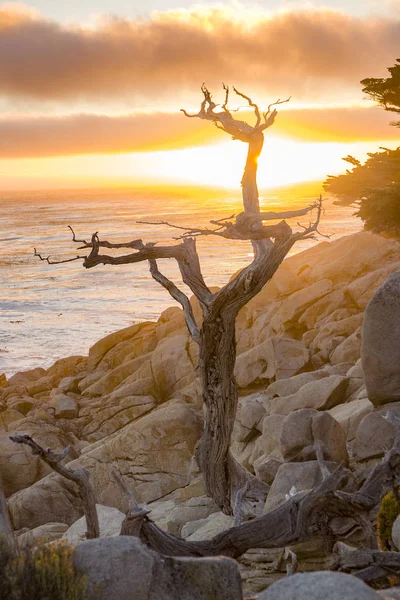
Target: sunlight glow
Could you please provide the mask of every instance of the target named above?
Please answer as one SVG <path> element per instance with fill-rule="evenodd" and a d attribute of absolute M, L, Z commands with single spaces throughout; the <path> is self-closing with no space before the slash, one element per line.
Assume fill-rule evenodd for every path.
<path fill-rule="evenodd" d="M 92 155 L 65 157 L 29 159 L 12 159 L 0 161 L 0 174 L 3 189 L 52 187 L 56 181 L 56 187 L 130 186 L 144 183 L 157 185 L 165 183 L 211 186 L 239 189 L 246 157 L 247 145 L 228 140 L 223 142 L 200 147 L 156 152 Z M 374 150 L 369 142 L 340 143 L 326 142 L 302 142 L 272 135 L 266 137 L 263 151 L 259 161 L 258 180 L 260 190 L 284 185 L 325 179 L 327 175 L 343 172 L 345 168 L 342 158 L 349 153 L 363 161 L 367 153 Z M 395 143 L 382 140 L 376 146 L 396 147 Z"/>

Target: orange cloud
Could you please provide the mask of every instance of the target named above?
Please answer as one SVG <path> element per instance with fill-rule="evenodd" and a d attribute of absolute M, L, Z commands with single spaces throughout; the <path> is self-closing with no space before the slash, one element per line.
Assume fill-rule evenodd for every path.
<path fill-rule="evenodd" d="M 112 117 L 101 115 L 75 115 L 60 117 L 17 118 L 0 118 L 0 158 L 27 158 L 132 152 L 140 152 L 175 149 L 207 144 L 213 141 L 225 141 L 228 137 L 208 123 L 195 119 L 188 119 L 179 113 L 155 113 L 151 114 L 137 114 Z M 399 139 L 399 129 L 387 126 L 391 117 L 383 111 L 373 107 L 367 108 L 306 109 L 281 111 L 273 127 L 270 131 L 274 134 L 281 134 L 305 141 L 358 141 Z M 251 115 L 246 113 L 243 118 L 252 119 Z"/>
<path fill-rule="evenodd" d="M 360 94 L 358 81 L 365 76 L 381 76 L 399 53 L 400 23 L 378 18 L 359 18 L 328 10 L 293 11 L 271 15 L 261 12 L 257 15 L 243 10 L 236 20 L 232 10 L 222 8 L 158 13 L 145 20 L 110 19 L 101 21 L 96 28 L 81 28 L 58 24 L 30 13 L 11 11 L 7 5 L 0 12 L 0 93 L 9 97 L 43 100 L 113 99 L 128 96 L 138 102 L 159 101 L 172 98 L 180 103 L 205 80 L 211 86 L 220 85 L 221 80 L 234 83 L 250 91 L 260 93 L 267 99 L 286 94 L 301 98 L 338 98 L 348 90 Z"/>

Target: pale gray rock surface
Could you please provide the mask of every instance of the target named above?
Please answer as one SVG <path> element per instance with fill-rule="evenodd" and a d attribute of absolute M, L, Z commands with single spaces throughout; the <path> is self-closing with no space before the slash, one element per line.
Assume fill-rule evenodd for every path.
<path fill-rule="evenodd" d="M 96 508 L 99 522 L 100 534 L 100 538 L 110 536 L 118 536 L 120 533 L 122 523 L 125 518 L 125 514 L 113 507 L 96 504 Z M 82 517 L 74 523 L 71 526 L 62 536 L 69 544 L 76 545 L 86 540 L 87 525 L 85 517 Z"/>
<path fill-rule="evenodd" d="M 88 578 L 91 599 L 102 600 L 181 600 L 242 600 L 242 586 L 237 563 L 230 558 L 180 558 L 164 557 L 152 552 L 135 537 L 121 536 L 93 540 L 80 544 L 74 551 L 74 564 L 77 570 Z"/>
<path fill-rule="evenodd" d="M 400 271 L 399 270 L 388 277 L 382 287 L 377 290 L 366 308 L 363 329 L 363 334 L 361 354 L 365 381 L 369 399 L 376 406 L 400 399 Z"/>
<path fill-rule="evenodd" d="M 343 430 L 340 424 L 327 412 L 322 412 L 312 409 L 301 409 L 293 412 L 286 416 L 283 421 L 280 436 L 280 446 L 282 455 L 285 461 L 290 462 L 297 462 L 313 460 L 317 459 L 315 447 L 316 442 L 321 442 L 323 447 L 324 458 L 338 463 L 343 462 L 347 464 L 348 460 L 348 455 L 346 447 L 346 438 Z"/>
<path fill-rule="evenodd" d="M 280 580 L 258 596 L 258 600 L 371 600 L 379 600 L 380 596 L 375 591 L 360 580 L 351 575 L 340 573 L 335 573 L 324 571 L 320 571 L 312 573 L 300 573 Z"/>

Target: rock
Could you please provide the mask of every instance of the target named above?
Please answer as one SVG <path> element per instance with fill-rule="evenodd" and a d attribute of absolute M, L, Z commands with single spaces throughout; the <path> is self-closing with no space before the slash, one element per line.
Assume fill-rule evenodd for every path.
<path fill-rule="evenodd" d="M 319 571 L 312 573 L 301 573 L 282 579 L 274 584 L 258 596 L 258 600 L 319 600 L 323 599 L 330 600 L 379 600 L 380 596 L 371 588 L 361 580 L 351 575 L 340 573 L 324 571 Z"/>
<path fill-rule="evenodd" d="M 300 317 L 305 310 L 317 300 L 331 292 L 333 287 L 332 282 L 328 279 L 321 279 L 321 280 L 294 293 L 282 302 L 281 308 L 278 315 L 281 322 L 285 329 L 289 328 L 291 326 L 298 326 L 298 322 Z"/>
<path fill-rule="evenodd" d="M 8 431 L 10 424 L 16 421 L 18 421 L 24 418 L 23 414 L 13 408 L 9 408 L 4 411 L 0 412 L 0 431 Z"/>
<path fill-rule="evenodd" d="M 35 528 L 52 522 L 63 523 L 68 527 L 82 516 L 83 512 L 81 504 L 76 494 L 76 490 L 72 488 L 72 484 L 62 477 L 51 474 L 41 479 L 34 484 L 13 494 L 8 500 L 8 506 L 11 520 L 15 530 L 26 528 Z"/>
<path fill-rule="evenodd" d="M 377 590 L 377 592 L 380 598 L 386 600 L 400 600 L 400 587 L 395 587 L 393 588 L 389 588 L 382 590 Z"/>
<path fill-rule="evenodd" d="M 232 449 L 236 455 L 243 451 L 245 445 L 262 431 L 262 423 L 266 412 L 265 403 L 265 399 L 262 394 L 256 393 L 245 397 L 239 398 L 237 412 L 232 437 Z"/>
<path fill-rule="evenodd" d="M 46 375 L 46 371 L 42 368 L 39 367 L 34 369 L 22 372 L 18 372 L 7 380 L 7 387 L 15 385 L 21 385 L 23 386 L 27 384 L 37 380 Z"/>
<path fill-rule="evenodd" d="M 396 431 L 395 425 L 385 419 L 384 416 L 388 410 L 392 412 L 398 417 L 400 417 L 400 406 L 391 406 L 390 403 L 387 407 L 383 407 L 378 411 L 371 412 L 362 419 L 357 429 L 355 438 L 352 447 L 353 453 L 356 460 L 362 461 L 374 458 L 383 457 L 386 451 L 391 448 L 395 437 Z"/>
<path fill-rule="evenodd" d="M 281 465 L 282 461 L 270 455 L 266 455 L 264 454 L 259 457 L 253 462 L 253 466 L 255 474 L 258 477 L 264 482 L 271 486 Z"/>
<path fill-rule="evenodd" d="M 82 356 L 72 356 L 63 358 L 56 361 L 47 371 L 47 376 L 53 380 L 54 387 L 58 386 L 62 379 L 80 374 L 86 369 L 87 365 L 87 358 Z"/>
<path fill-rule="evenodd" d="M 96 504 L 96 508 L 99 521 L 100 534 L 100 538 L 108 536 L 118 536 L 120 533 L 122 523 L 125 518 L 125 514 L 113 507 Z M 86 540 L 87 525 L 86 524 L 86 518 L 83 516 L 70 526 L 68 530 L 64 532 L 62 538 L 72 545 L 76 545 Z"/>
<path fill-rule="evenodd" d="M 324 459 L 340 463 L 348 463 L 348 455 L 346 447 L 346 439 L 343 431 L 339 423 L 328 413 L 322 412 L 312 409 L 301 409 L 293 412 L 284 418 L 281 428 L 280 439 L 280 447 L 282 455 L 285 461 L 290 462 L 297 462 L 308 461 L 316 459 L 315 442 L 321 441 L 323 446 Z"/>
<path fill-rule="evenodd" d="M 345 362 L 356 362 L 360 358 L 361 348 L 361 327 L 359 327 L 353 334 L 348 337 L 338 345 L 332 353 L 329 358 L 331 364 L 337 364 Z"/>
<path fill-rule="evenodd" d="M 369 399 L 376 406 L 390 402 L 400 400 L 400 329 L 399 325 L 400 317 L 400 270 L 388 278 L 382 287 L 377 290 L 368 305 L 365 314 L 361 354 L 365 381 Z"/>
<path fill-rule="evenodd" d="M 330 293 L 311 305 L 301 316 L 299 319 L 299 323 L 307 327 L 308 330 L 315 328 L 317 324 L 327 317 L 330 317 L 335 310 L 342 308 L 347 308 L 349 303 L 348 299 L 341 288 Z"/>
<path fill-rule="evenodd" d="M 398 261 L 397 261 L 381 269 L 374 270 L 353 281 L 348 285 L 346 290 L 351 298 L 360 308 L 364 310 L 375 292 L 385 281 L 389 275 L 395 271 L 397 271 L 399 266 Z"/>
<path fill-rule="evenodd" d="M 79 459 L 70 463 L 69 467 L 79 466 L 88 469 L 98 503 L 115 507 L 125 513 L 127 506 L 126 495 L 116 486 L 111 474 L 111 468 L 115 468 L 120 474 L 128 487 L 133 489 L 139 502 L 150 502 L 160 498 L 179 488 L 189 484 L 191 479 L 190 469 L 195 446 L 202 433 L 202 422 L 195 412 L 187 406 L 176 404 L 171 402 L 131 423 L 113 434 L 84 448 Z M 80 501 L 76 496 L 75 485 L 56 474 L 51 474 L 30 487 L 15 494 L 9 500 L 9 508 L 15 528 L 20 529 L 25 526 L 34 527 L 49 522 L 64 522 L 70 525 L 83 515 Z"/>
<path fill-rule="evenodd" d="M 210 515 L 219 511 L 219 509 L 214 503 L 211 498 L 207 496 L 195 497 L 188 500 L 186 502 L 175 507 L 170 511 L 167 517 L 162 520 L 162 522 L 158 521 L 159 525 L 168 532 L 178 536 L 186 537 L 182 532 L 185 525 L 187 533 L 188 529 L 188 526 L 194 522 L 205 524 Z M 192 533 L 196 528 L 195 528 L 189 533 Z"/>
<path fill-rule="evenodd" d="M 400 548 L 400 516 L 398 516 L 395 521 L 392 527 L 392 540 L 397 550 L 399 550 Z"/>
<path fill-rule="evenodd" d="M 282 397 L 288 396 L 296 393 L 306 384 L 312 381 L 316 381 L 325 377 L 328 377 L 330 373 L 322 369 L 315 371 L 302 373 L 286 379 L 281 379 L 274 382 L 269 385 L 266 391 L 266 395 L 271 398 L 273 398 L 277 396 Z"/>
<path fill-rule="evenodd" d="M 354 439 L 356 435 L 357 429 L 360 423 L 366 415 L 373 411 L 373 404 L 366 398 L 361 398 L 363 399 L 354 400 L 348 403 L 341 404 L 329 410 L 329 412 L 341 426 L 348 441 L 350 441 Z"/>
<path fill-rule="evenodd" d="M 79 410 L 78 406 L 76 402 L 72 397 L 65 394 L 60 394 L 54 398 L 53 404 L 55 408 L 55 419 L 73 419 L 77 417 Z"/>
<path fill-rule="evenodd" d="M 207 519 L 205 519 L 205 524 L 200 527 L 192 534 L 188 536 L 187 541 L 194 541 L 209 540 L 221 533 L 234 526 L 234 517 L 226 515 L 220 512 L 211 514 Z"/>
<path fill-rule="evenodd" d="M 30 548 L 34 546 L 39 542 L 41 543 L 53 541 L 61 538 L 68 528 L 68 525 L 61 523 L 48 523 L 48 524 L 37 527 L 31 530 L 18 535 L 17 539 L 19 550 Z"/>
<path fill-rule="evenodd" d="M 31 435 L 33 439 L 46 448 L 50 447 L 59 452 L 71 443 L 70 438 L 59 429 L 46 423 L 25 418 L 21 420 L 14 421 L 9 425 L 7 434 L 0 434 L 0 480 L 6 497 L 20 490 L 27 488 L 50 472 L 50 468 L 31 452 L 30 448 L 24 445 L 17 444 L 9 439 L 11 433 L 25 433 Z M 72 447 L 68 458 L 73 458 L 77 456 Z M 60 519 L 48 519 L 58 523 Z"/>
<path fill-rule="evenodd" d="M 118 397 L 113 393 L 108 397 L 102 398 L 97 406 L 90 405 L 79 413 L 83 416 L 85 414 L 90 415 L 91 419 L 89 423 L 82 428 L 82 436 L 90 442 L 102 439 L 121 429 L 126 425 L 134 421 L 149 411 L 156 406 L 156 402 L 152 396 L 136 396 Z"/>
<path fill-rule="evenodd" d="M 283 415 L 275 414 L 264 417 L 262 424 L 262 434 L 256 441 L 254 450 L 251 459 L 251 463 L 254 463 L 261 455 L 270 456 L 280 459 L 282 459 L 280 448 L 280 438 L 282 426 L 285 417 Z"/>
<path fill-rule="evenodd" d="M 183 388 L 192 382 L 196 378 L 195 367 L 188 352 L 189 338 L 187 331 L 183 333 L 177 334 L 161 340 L 152 354 L 151 359 L 151 366 L 155 388 L 161 401 L 171 398 L 176 391 Z"/>
<path fill-rule="evenodd" d="M 148 322 L 142 322 L 112 333 L 94 344 L 89 350 L 88 369 L 93 370 L 111 349 L 115 347 L 122 342 L 130 340 L 132 344 L 129 351 L 133 351 L 137 338 L 139 338 L 149 329 L 155 329 L 155 324 Z M 144 352 L 137 351 L 137 356 Z"/>
<path fill-rule="evenodd" d="M 303 408 L 313 408 L 317 410 L 327 410 L 339 404 L 343 398 L 348 384 L 348 380 L 345 376 L 333 375 L 306 384 L 296 393 L 287 397 L 281 397 L 270 400 L 270 410 L 271 414 L 281 414 L 286 415 L 296 410 Z"/>
<path fill-rule="evenodd" d="M 18 412 L 25 416 L 26 416 L 29 411 L 35 406 L 35 400 L 29 396 L 24 395 L 26 396 L 14 398 L 16 399 L 11 398 L 9 402 L 8 401 L 8 406 Z"/>
<path fill-rule="evenodd" d="M 5 374 L 3 373 L 1 373 L 0 376 L 0 389 L 5 387 L 7 383 L 7 379 Z"/>
<path fill-rule="evenodd" d="M 363 318 L 363 314 L 354 314 L 345 318 L 337 320 L 332 320 L 320 326 L 318 333 L 310 345 L 310 350 L 312 354 L 320 353 L 325 360 L 328 360 L 333 351 L 346 339 L 344 338 L 351 336 L 361 325 Z M 337 362 L 347 362 L 346 359 L 343 361 L 338 360 Z M 353 362 L 358 359 L 359 355 Z"/>
<path fill-rule="evenodd" d="M 128 384 L 132 384 L 129 389 L 125 389 L 124 396 L 133 395 L 137 396 L 142 395 L 148 395 L 152 387 L 153 381 L 151 370 L 150 359 L 151 355 L 149 354 L 127 361 L 104 374 L 101 370 L 102 376 L 92 382 L 89 380 L 90 385 L 86 387 L 87 379 L 82 380 L 79 386 L 82 391 L 84 396 L 98 397 L 102 397 L 116 392 L 120 386 L 127 387 Z M 145 379 L 147 383 L 143 386 L 140 382 Z"/>
<path fill-rule="evenodd" d="M 140 542 L 138 538 L 127 536 L 113 537 L 88 541 L 79 545 L 74 551 L 74 565 L 79 572 L 87 577 L 91 598 L 98 600 L 108 600 L 112 599 L 125 600 L 208 600 L 220 599 L 229 600 L 242 600 L 242 589 L 240 576 L 236 562 L 228 558 L 182 558 L 164 557 L 153 552 Z"/>
<path fill-rule="evenodd" d="M 347 282 L 352 282 L 359 276 L 376 268 L 381 268 L 384 261 L 392 261 L 399 256 L 399 242 L 365 231 L 356 234 L 341 237 L 323 248 L 320 244 L 316 247 L 319 251 L 313 264 L 307 274 L 308 281 L 317 281 L 323 278 L 328 278 L 336 284 Z"/>
<path fill-rule="evenodd" d="M 313 489 L 322 482 L 321 470 L 317 461 L 310 461 L 299 463 L 285 463 L 280 466 L 269 492 L 265 504 L 264 513 L 270 512 L 285 503 L 290 491 L 295 487 L 296 493 L 300 493 L 304 491 L 309 491 Z M 337 464 L 332 462 L 325 462 L 330 472 L 337 468 Z"/>
<path fill-rule="evenodd" d="M 268 380 L 273 378 L 280 379 L 287 378 L 298 373 L 309 360 L 309 351 L 301 342 L 291 339 L 274 336 L 269 339 L 237 357 L 235 369 L 235 375 L 237 383 L 240 387 L 244 388 L 266 379 Z"/>

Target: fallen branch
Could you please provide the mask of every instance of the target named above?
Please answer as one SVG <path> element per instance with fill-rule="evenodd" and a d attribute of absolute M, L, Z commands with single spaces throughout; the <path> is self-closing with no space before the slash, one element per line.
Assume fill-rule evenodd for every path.
<path fill-rule="evenodd" d="M 349 471 L 341 465 L 328 475 L 320 452 L 318 452 L 320 465 L 323 473 L 323 480 L 313 491 L 297 493 L 285 503 L 266 515 L 225 531 L 209 540 L 201 541 L 187 541 L 164 531 L 149 519 L 141 507 L 137 507 L 135 526 L 135 530 L 142 541 L 152 549 L 164 555 L 177 556 L 210 556 L 223 555 L 237 558 L 252 548 L 284 548 L 319 537 L 326 540 L 328 536 L 332 548 L 335 541 L 346 539 L 349 532 L 354 530 L 354 525 L 358 525 L 361 517 L 366 517 L 379 503 L 382 497 L 396 485 L 400 464 L 400 434 L 396 439 L 392 449 L 387 453 L 383 461 L 374 469 L 358 491 L 351 493 L 342 490 L 349 476 Z M 330 521 L 339 517 L 344 519 L 353 518 L 355 523 L 349 524 L 346 531 L 343 527 L 335 527 Z M 383 564 L 377 551 L 369 550 L 366 555 L 376 557 L 380 568 Z M 135 517 L 135 507 L 132 506 L 130 518 Z M 396 563 L 389 563 L 385 567 L 391 567 Z"/>
<path fill-rule="evenodd" d="M 68 454 L 70 447 L 68 446 L 60 453 L 56 453 L 49 448 L 45 450 L 28 435 L 22 434 L 15 434 L 9 437 L 15 443 L 27 445 L 32 449 L 32 453 L 38 456 L 57 473 L 78 485 L 79 493 L 82 503 L 87 526 L 86 538 L 91 540 L 100 536 L 99 525 L 94 491 L 91 484 L 88 471 L 82 468 L 78 469 L 72 469 L 61 464 Z"/>

